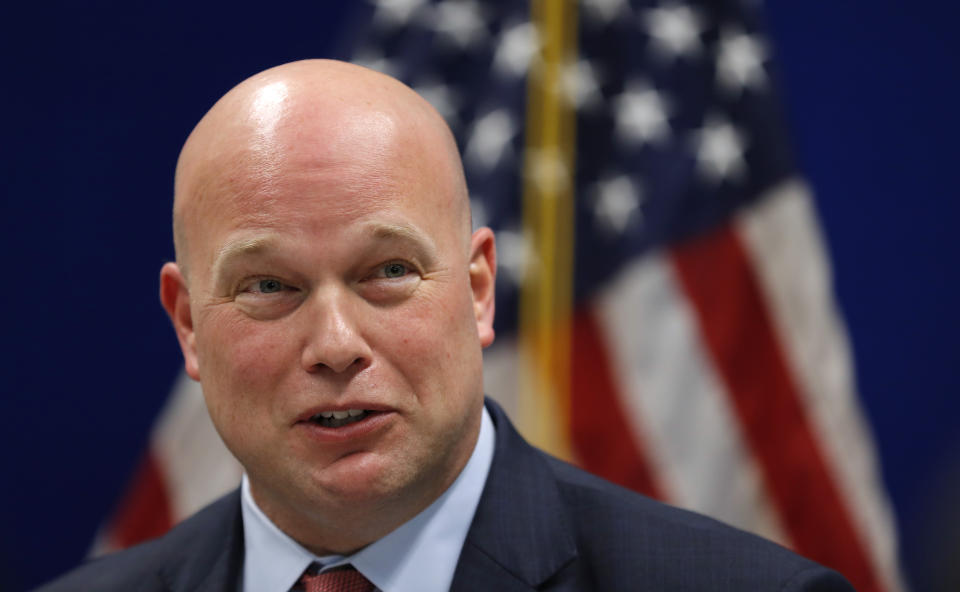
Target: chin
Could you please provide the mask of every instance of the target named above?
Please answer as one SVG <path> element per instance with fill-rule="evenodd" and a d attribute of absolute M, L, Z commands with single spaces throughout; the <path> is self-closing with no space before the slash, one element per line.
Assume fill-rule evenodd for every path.
<path fill-rule="evenodd" d="M 374 503 L 393 500 L 404 491 L 412 480 L 397 462 L 371 452 L 353 453 L 340 459 L 321 469 L 313 472 L 311 481 L 315 492 L 320 493 L 322 497 L 342 503 Z"/>

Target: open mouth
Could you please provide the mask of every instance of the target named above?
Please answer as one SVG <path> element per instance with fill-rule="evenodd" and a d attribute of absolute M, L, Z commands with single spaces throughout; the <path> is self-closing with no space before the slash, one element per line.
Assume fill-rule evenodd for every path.
<path fill-rule="evenodd" d="M 364 419 L 375 412 L 374 411 L 355 409 L 349 409 L 351 410 L 339 411 L 321 412 L 309 418 L 309 421 L 317 424 L 323 427 L 336 428 L 355 423 Z"/>

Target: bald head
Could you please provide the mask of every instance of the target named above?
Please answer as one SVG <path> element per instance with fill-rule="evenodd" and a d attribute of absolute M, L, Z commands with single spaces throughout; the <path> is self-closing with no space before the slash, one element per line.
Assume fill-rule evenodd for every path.
<path fill-rule="evenodd" d="M 438 212 L 449 213 L 451 223 L 460 229 L 465 249 L 470 239 L 469 202 L 456 144 L 446 124 L 433 107 L 403 83 L 382 74 L 350 63 L 327 60 L 306 60 L 282 65 L 260 73 L 235 86 L 211 108 L 188 137 L 178 160 L 175 180 L 174 235 L 177 260 L 183 270 L 191 266 L 190 245 L 196 232 L 202 232 L 202 221 L 231 201 L 271 200 L 277 195 L 287 173 L 306 168 L 344 173 L 344 183 L 356 183 L 358 194 L 366 183 L 403 184 L 407 175 L 421 175 L 436 179 L 436 192 L 416 198 L 433 201 Z M 331 203 L 331 207 L 350 207 L 344 203 Z M 349 171 L 361 173 L 351 178 Z"/>

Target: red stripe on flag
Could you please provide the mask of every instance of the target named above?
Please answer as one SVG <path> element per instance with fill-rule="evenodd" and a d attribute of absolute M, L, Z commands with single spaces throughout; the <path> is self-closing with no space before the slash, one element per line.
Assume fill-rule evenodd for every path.
<path fill-rule="evenodd" d="M 127 492 L 110 524 L 107 535 L 110 547 L 116 549 L 126 548 L 140 542 L 160 536 L 172 527 L 172 514 L 163 477 L 158 464 L 152 454 L 148 450 Z"/>
<path fill-rule="evenodd" d="M 726 386 L 746 438 L 763 471 L 766 484 L 798 552 L 843 573 L 860 592 L 880 591 L 879 580 L 872 568 L 810 426 L 801 399 L 782 352 L 757 282 L 740 239 L 730 227 L 674 249 L 672 260 L 684 289 L 692 301 L 700 326 L 713 360 Z"/>
<path fill-rule="evenodd" d="M 661 492 L 646 461 L 640 436 L 627 422 L 613 377 L 608 349 L 597 321 L 589 308 L 579 308 L 574 315 L 572 342 L 571 397 L 570 431 L 573 448 L 582 466 L 587 470 L 606 479 L 647 495 L 660 498 Z"/>

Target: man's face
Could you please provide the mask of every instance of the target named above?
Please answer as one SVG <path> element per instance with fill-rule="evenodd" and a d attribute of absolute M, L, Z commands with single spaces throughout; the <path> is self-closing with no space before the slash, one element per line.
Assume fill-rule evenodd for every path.
<path fill-rule="evenodd" d="M 482 406 L 481 347 L 491 341 L 476 307 L 478 265 L 492 273 L 492 239 L 485 229 L 472 237 L 454 208 L 456 187 L 436 158 L 420 151 L 398 149 L 407 138 L 382 114 L 359 115 L 319 141 L 297 137 L 262 153 L 242 148 L 244 156 L 211 165 L 197 186 L 204 194 L 194 212 L 189 241 L 189 312 L 192 334 L 184 347 L 189 370 L 192 354 L 213 421 L 228 446 L 246 468 L 258 503 L 280 524 L 321 510 L 389 507 L 390 503 L 425 506 L 449 485 L 473 450 Z"/>

